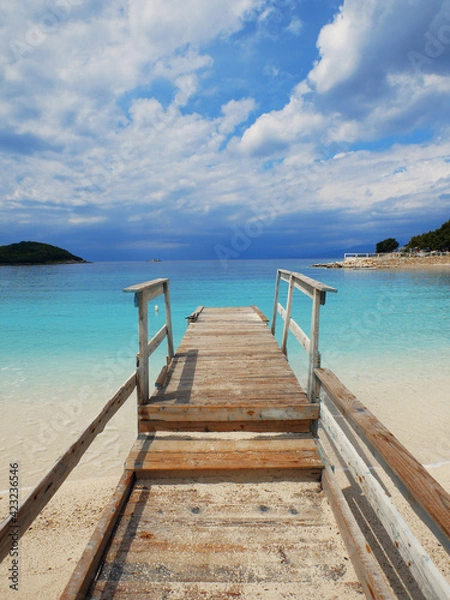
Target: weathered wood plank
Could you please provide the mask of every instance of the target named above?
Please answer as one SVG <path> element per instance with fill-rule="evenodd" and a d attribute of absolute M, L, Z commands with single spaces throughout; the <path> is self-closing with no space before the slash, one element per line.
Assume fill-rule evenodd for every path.
<path fill-rule="evenodd" d="M 100 520 L 77 565 L 67 585 L 59 600 L 84 600 L 89 589 L 94 579 L 110 540 L 113 530 L 124 507 L 130 495 L 135 479 L 135 475 L 133 471 L 124 471 L 117 487 L 108 505 L 102 513 Z"/>
<path fill-rule="evenodd" d="M 160 278 L 145 282 L 124 288 L 123 292 L 132 293 L 140 293 L 147 292 L 147 300 L 149 300 L 153 297 L 160 295 L 164 292 L 163 288 L 163 284 L 169 280 L 166 278 Z"/>
<path fill-rule="evenodd" d="M 359 527 L 331 470 L 325 467 L 322 477 L 322 486 L 330 504 L 359 580 L 364 590 L 366 597 L 376 600 L 394 600 L 395 596 L 385 579 L 381 569 Z"/>
<path fill-rule="evenodd" d="M 251 305 L 251 307 L 256 313 L 260 318 L 263 323 L 266 324 L 269 322 L 269 318 L 255 305 Z"/>
<path fill-rule="evenodd" d="M 441 600 L 445 598 L 450 598 L 450 586 L 415 537 L 387 494 L 352 445 L 326 406 L 322 405 L 321 410 L 321 423 L 338 451 L 345 461 L 353 476 L 360 486 L 387 533 L 396 547 L 424 595 L 431 600 Z"/>
<path fill-rule="evenodd" d="M 146 473 L 157 471 L 186 471 L 199 470 L 216 471 L 220 470 L 230 471 L 250 469 L 289 469 L 312 470 L 316 471 L 322 469 L 322 463 L 313 439 L 271 439 L 267 440 L 258 438 L 250 440 L 163 440 L 153 439 L 143 453 L 143 446 L 147 440 L 141 439 L 137 447 L 132 449 L 126 463 L 126 469 L 134 469 L 139 477 Z"/>
<path fill-rule="evenodd" d="M 316 290 L 322 294 L 326 292 L 337 293 L 336 289 L 321 282 L 319 282 L 309 277 L 302 274 L 281 269 L 279 269 L 280 276 L 284 281 L 288 281 L 292 278 L 296 287 L 313 299 L 314 293 Z"/>
<path fill-rule="evenodd" d="M 153 420 L 168 421 L 172 420 L 185 421 L 211 421 L 226 420 L 230 421 L 287 420 L 303 420 L 318 419 L 320 406 L 308 403 L 295 405 L 289 405 L 280 407 L 269 405 L 256 407 L 252 406 L 229 406 L 225 405 L 203 406 L 190 405 L 189 407 L 177 405 L 162 406 L 158 405 L 146 405 L 138 408 L 139 417 L 143 420 Z"/>
<path fill-rule="evenodd" d="M 235 431 L 262 433 L 276 432 L 297 433 L 305 433 L 311 430 L 312 421 L 304 420 L 289 420 L 241 421 L 237 420 L 231 421 L 226 420 L 210 421 L 178 421 L 176 420 L 166 421 L 144 420 L 140 419 L 138 426 L 138 433 L 147 433 L 159 431 L 188 432 L 237 432 Z"/>
<path fill-rule="evenodd" d="M 159 346 L 168 334 L 167 325 L 164 325 L 152 338 L 148 343 L 146 352 L 149 357 Z"/>
<path fill-rule="evenodd" d="M 339 536 L 329 539 L 329 524 L 324 515 L 325 497 L 319 493 L 317 484 L 305 484 L 298 480 L 283 483 L 283 494 L 277 485 L 201 484 L 191 482 L 162 485 L 146 480 L 137 483 L 117 529 L 103 568 L 95 584 L 91 597 L 120 598 L 200 598 L 214 600 L 236 597 L 255 597 L 278 598 L 281 582 L 290 597 L 310 597 L 317 589 L 325 591 L 331 586 L 336 597 L 345 597 L 345 567 L 335 562 L 336 551 L 339 546 Z"/>
<path fill-rule="evenodd" d="M 450 495 L 440 485 L 397 439 L 340 381 L 329 369 L 316 369 L 315 374 L 325 392 L 367 445 L 376 458 L 390 475 L 394 477 L 399 488 L 416 511 L 419 505 L 422 509 L 419 514 L 436 535 L 446 549 L 450 550 Z"/>
<path fill-rule="evenodd" d="M 129 397 L 132 393 L 136 386 L 136 374 L 133 374 L 128 380 L 116 393 L 92 422 L 43 478 L 40 482 L 19 507 L 16 522 L 21 537 L 37 516 L 46 505 L 78 463 L 87 449 L 99 433 L 101 433 L 109 421 Z M 0 525 L 0 562 L 7 555 L 10 549 L 10 531 L 12 516 L 8 516 Z"/>

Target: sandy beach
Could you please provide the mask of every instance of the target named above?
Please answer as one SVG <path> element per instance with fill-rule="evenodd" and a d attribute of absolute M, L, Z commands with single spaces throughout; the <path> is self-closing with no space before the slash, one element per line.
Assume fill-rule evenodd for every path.
<path fill-rule="evenodd" d="M 127 404 L 123 407 L 89 449 L 84 458 L 20 542 L 21 569 L 20 591 L 16 593 L 8 589 L 8 560 L 0 566 L 0 597 L 5 598 L 35 599 L 50 600 L 58 598 L 64 587 L 119 479 L 125 457 L 135 438 L 135 413 L 134 398 L 130 398 Z M 447 395 L 450 379 L 448 374 L 436 380 L 433 388 L 420 379 L 410 378 L 408 386 L 402 385 L 392 375 L 376 381 L 351 376 L 344 382 L 398 437 L 417 457 L 446 489 L 450 490 L 450 445 L 447 425 L 450 420 Z M 61 407 L 42 406 L 34 408 L 36 418 L 60 423 L 59 435 L 54 435 L 45 453 L 24 453 L 21 468 L 22 478 L 35 484 L 58 457 L 86 423 L 84 415 L 78 419 L 82 424 L 70 432 L 71 419 L 65 416 Z M 331 539 L 335 540 L 336 564 L 347 554 L 328 504 L 324 498 L 324 508 L 329 524 Z M 423 527 L 420 531 L 428 552 L 448 576 L 448 566 L 435 539 Z M 353 568 L 348 563 L 342 584 L 346 584 L 345 598 L 362 597 Z M 15 434 L 22 440 L 22 448 L 31 435 L 31 422 L 24 417 L 32 406 L 22 408 L 22 429 Z M 321 590 L 322 598 L 335 598 L 336 583 L 330 581 L 328 591 Z M 7 512 L 7 491 L 0 492 L 0 509 L 3 517 Z M 423 401 L 425 391 L 438 409 L 430 413 Z M 9 463 L 11 455 L 4 445 L 0 453 L 3 466 Z M 425 418 L 432 419 L 427 430 L 435 431 L 432 440 L 423 430 L 422 423 Z M 21 492 L 22 500 L 30 491 L 24 488 Z M 394 405 L 391 400 L 394 395 L 397 401 Z M 2 427 L 8 428 L 8 423 L 3 422 Z"/>

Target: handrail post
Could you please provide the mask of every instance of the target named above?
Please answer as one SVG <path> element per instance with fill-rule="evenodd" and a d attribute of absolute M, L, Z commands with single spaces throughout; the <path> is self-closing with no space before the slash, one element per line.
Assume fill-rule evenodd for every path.
<path fill-rule="evenodd" d="M 139 346 L 139 353 L 137 357 L 137 402 L 139 406 L 144 405 L 148 402 L 149 394 L 149 361 L 147 349 L 148 347 L 148 295 L 146 290 L 135 293 L 135 297 L 138 308 Z"/>
<path fill-rule="evenodd" d="M 286 312 L 285 321 L 283 330 L 281 348 L 284 354 L 287 354 L 287 342 L 289 330 L 290 322 L 290 317 L 291 313 L 292 303 L 294 284 L 294 279 L 292 274 L 289 279 L 288 298 L 287 296 Z"/>
<path fill-rule="evenodd" d="M 317 289 L 314 289 L 312 307 L 311 326 L 309 359 L 307 387 L 307 397 L 310 402 L 315 402 L 318 396 L 318 385 L 314 373 L 314 369 L 319 368 L 321 360 L 319 349 L 319 335 L 320 313 L 320 306 L 325 303 L 325 293 Z"/>
<path fill-rule="evenodd" d="M 275 288 L 274 305 L 273 309 L 272 320 L 271 331 L 272 335 L 275 335 L 276 321 L 277 314 L 278 310 L 278 305 L 279 287 L 281 276 L 280 270 L 277 270 L 276 283 Z"/>
<path fill-rule="evenodd" d="M 164 294 L 165 306 L 166 319 L 167 335 L 168 349 L 168 353 L 169 359 L 173 359 L 174 354 L 173 335 L 172 324 L 170 303 L 170 299 L 169 280 L 163 283 Z"/>

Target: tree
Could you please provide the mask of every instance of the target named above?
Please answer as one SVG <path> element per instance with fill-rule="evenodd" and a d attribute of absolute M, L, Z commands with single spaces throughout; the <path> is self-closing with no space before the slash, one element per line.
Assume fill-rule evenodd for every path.
<path fill-rule="evenodd" d="M 428 249 L 432 251 L 444 251 L 450 249 L 450 220 L 446 222 L 439 228 L 433 231 L 414 236 L 410 240 L 407 245 L 407 249 Z"/>
<path fill-rule="evenodd" d="M 381 241 L 376 244 L 376 252 L 379 253 L 388 253 L 393 252 L 398 249 L 399 245 L 399 243 L 393 238 L 388 238 L 382 241 Z"/>

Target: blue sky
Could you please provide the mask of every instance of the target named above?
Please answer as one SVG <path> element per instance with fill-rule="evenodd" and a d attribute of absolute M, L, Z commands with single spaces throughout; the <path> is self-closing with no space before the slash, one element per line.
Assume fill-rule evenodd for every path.
<path fill-rule="evenodd" d="M 289 257 L 333 256 L 353 250 L 373 251 L 377 242 L 390 236 L 405 244 L 411 236 L 435 228 L 450 218 L 450 0 L 205 0 L 25 0 L 0 6 L 0 245 L 29 239 L 57 244 L 89 260 L 112 260 Z"/>

